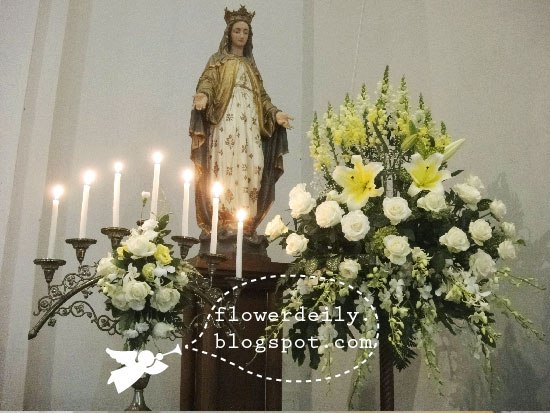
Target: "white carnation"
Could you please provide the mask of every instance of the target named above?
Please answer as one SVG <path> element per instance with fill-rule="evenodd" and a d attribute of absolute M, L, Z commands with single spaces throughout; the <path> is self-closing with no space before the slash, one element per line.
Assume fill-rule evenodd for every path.
<path fill-rule="evenodd" d="M 169 334 L 170 333 L 175 330 L 174 326 L 170 324 L 162 322 L 157 322 L 154 327 L 153 330 L 153 336 L 157 337 L 158 338 L 167 338 Z"/>
<path fill-rule="evenodd" d="M 265 234 L 268 238 L 271 241 L 288 232 L 288 228 L 283 222 L 280 215 L 276 215 L 266 226 Z"/>
<path fill-rule="evenodd" d="M 123 337 L 127 339 L 132 339 L 138 337 L 139 334 L 138 331 L 137 331 L 133 329 L 127 329 L 129 330 L 124 330 L 122 333 Z"/>
<path fill-rule="evenodd" d="M 363 239 L 366 235 L 370 229 L 370 224 L 368 219 L 366 215 L 360 210 L 356 210 L 350 212 L 343 217 L 341 221 L 342 229 L 345 238 L 350 241 L 358 241 Z"/>
<path fill-rule="evenodd" d="M 507 211 L 507 209 L 505 205 L 502 201 L 496 199 L 491 202 L 491 203 L 489 207 L 491 212 L 495 218 L 499 220 L 499 221 L 503 219 Z"/>
<path fill-rule="evenodd" d="M 452 252 L 457 252 L 466 251 L 470 246 L 466 233 L 460 229 L 456 227 L 452 227 L 447 233 L 443 235 L 439 238 L 439 242 L 444 245 Z"/>
<path fill-rule="evenodd" d="M 313 209 L 315 205 L 315 201 L 309 192 L 305 191 L 306 184 L 302 183 L 297 185 L 290 191 L 289 196 L 289 206 L 291 210 L 291 215 L 293 218 L 297 218 L 302 215 L 309 213 Z"/>
<path fill-rule="evenodd" d="M 383 238 L 383 242 L 385 247 L 384 252 L 385 256 L 393 263 L 397 265 L 403 265 L 406 261 L 406 256 L 412 252 L 410 248 L 407 237 L 403 236 L 389 235 Z"/>
<path fill-rule="evenodd" d="M 139 322 L 135 324 L 135 329 L 140 333 L 145 332 L 149 330 L 150 326 L 147 322 Z"/>
<path fill-rule="evenodd" d="M 490 224 L 486 221 L 482 219 L 477 220 L 469 224 L 469 231 L 471 235 L 474 242 L 478 245 L 482 246 L 484 242 L 492 237 L 492 230 Z"/>
<path fill-rule="evenodd" d="M 480 249 L 476 253 L 471 255 L 469 261 L 470 269 L 473 274 L 479 279 L 487 278 L 496 272 L 496 265 L 491 256 L 484 251 Z"/>
<path fill-rule="evenodd" d="M 499 256 L 503 259 L 512 259 L 512 260 L 516 258 L 516 249 L 513 243 L 509 240 L 504 240 L 506 241 L 501 242 L 498 247 L 497 249 Z"/>
<path fill-rule="evenodd" d="M 344 259 L 339 265 L 339 272 L 344 278 L 349 279 L 355 279 L 361 269 L 360 264 L 356 260 L 348 259 Z"/>
<path fill-rule="evenodd" d="M 485 188 L 484 184 L 482 182 L 478 176 L 473 175 L 469 175 L 467 179 L 466 177 L 465 183 L 473 187 L 474 187 L 480 191 L 484 190 Z"/>
<path fill-rule="evenodd" d="M 434 212 L 436 213 L 445 210 L 447 207 L 444 194 L 432 191 L 417 200 L 417 206 L 427 211 Z"/>
<path fill-rule="evenodd" d="M 327 228 L 332 227 L 340 223 L 344 212 L 336 201 L 325 201 L 319 205 L 316 209 L 315 213 L 316 219 L 317 224 L 322 228 Z"/>
<path fill-rule="evenodd" d="M 293 233 L 287 237 L 286 242 L 287 243 L 286 248 L 286 254 L 293 256 L 298 256 L 307 249 L 307 245 L 309 241 L 307 238 L 302 235 L 297 234 Z"/>
<path fill-rule="evenodd" d="M 453 190 L 465 203 L 469 208 L 474 210 L 477 209 L 477 204 L 481 199 L 481 194 L 479 190 L 473 186 L 466 183 L 458 184 L 453 186 Z"/>
<path fill-rule="evenodd" d="M 116 276 L 121 270 L 114 264 L 112 256 L 110 255 L 101 259 L 98 264 L 96 272 L 96 275 L 103 277 L 114 275 Z"/>
<path fill-rule="evenodd" d="M 122 311 L 127 311 L 130 307 L 130 306 L 126 297 L 126 294 L 121 286 L 117 286 L 111 296 L 111 302 L 114 307 Z"/>
<path fill-rule="evenodd" d="M 411 211 L 406 200 L 400 197 L 395 197 L 391 198 L 385 198 L 383 201 L 383 210 L 384 214 L 390 221 L 392 225 L 397 225 L 402 221 L 407 219 L 411 215 Z"/>

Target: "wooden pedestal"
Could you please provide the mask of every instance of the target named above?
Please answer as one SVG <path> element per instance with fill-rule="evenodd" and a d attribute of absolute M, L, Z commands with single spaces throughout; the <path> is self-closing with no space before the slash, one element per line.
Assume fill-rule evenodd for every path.
<path fill-rule="evenodd" d="M 232 345 L 232 337 L 210 326 L 201 338 L 193 346 L 197 351 L 183 350 L 181 372 L 180 410 L 281 410 L 281 383 L 274 380 L 281 377 L 281 351 L 276 349 L 257 354 L 254 346 L 256 340 L 265 334 L 266 322 L 248 321 L 236 325 L 242 339 L 250 339 L 253 346 L 248 349 L 241 348 L 235 338 L 238 349 L 228 347 Z M 236 313 L 276 311 L 276 298 L 275 288 L 278 277 L 267 281 L 251 283 L 242 289 L 236 305 Z M 243 257 L 243 279 L 252 279 L 286 272 L 287 264 L 272 263 L 267 256 L 250 255 Z M 213 285 L 223 289 L 229 289 L 229 284 L 224 279 L 235 276 L 235 265 L 234 256 L 219 266 L 214 277 Z M 207 263 L 197 257 L 191 261 L 203 275 L 207 277 Z M 194 336 L 184 340 L 182 345 L 188 344 L 198 335 L 196 331 Z M 244 371 L 230 364 L 230 361 L 242 367 Z M 186 314 L 190 321 L 194 314 Z M 225 341 L 224 347 L 220 339 Z"/>

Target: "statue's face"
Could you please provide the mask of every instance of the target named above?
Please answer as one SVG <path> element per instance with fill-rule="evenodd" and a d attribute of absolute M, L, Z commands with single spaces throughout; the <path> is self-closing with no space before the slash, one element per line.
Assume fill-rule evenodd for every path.
<path fill-rule="evenodd" d="M 231 30 L 231 40 L 232 46 L 239 48 L 244 48 L 247 42 L 249 35 L 249 27 L 247 23 L 243 21 L 239 21 L 234 24 Z"/>

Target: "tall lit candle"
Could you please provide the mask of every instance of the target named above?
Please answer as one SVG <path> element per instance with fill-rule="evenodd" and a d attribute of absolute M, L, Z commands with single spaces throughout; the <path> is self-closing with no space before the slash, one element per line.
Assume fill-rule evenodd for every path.
<path fill-rule="evenodd" d="M 85 173 L 84 178 L 84 184 L 82 202 L 79 233 L 79 238 L 86 238 L 86 227 L 87 223 L 88 207 L 90 187 L 91 183 L 95 180 L 95 173 L 89 170 Z"/>
<path fill-rule="evenodd" d="M 243 231 L 244 221 L 246 217 L 246 210 L 240 209 L 237 213 L 237 218 L 238 222 L 237 233 L 236 257 L 236 278 L 242 278 L 242 259 L 243 237 Z"/>
<path fill-rule="evenodd" d="M 213 186 L 213 197 L 212 204 L 213 208 L 212 215 L 211 240 L 210 245 L 210 254 L 216 254 L 217 248 L 217 232 L 218 222 L 219 202 L 219 198 L 221 194 L 222 190 L 222 186 L 219 182 L 215 182 Z"/>
<path fill-rule="evenodd" d="M 162 155 L 160 152 L 156 152 L 153 156 L 154 164 L 154 170 L 153 185 L 151 203 L 151 209 L 150 218 L 157 219 L 158 197 L 159 188 L 160 170 L 160 164 L 162 160 Z"/>
<path fill-rule="evenodd" d="M 53 258 L 54 250 L 55 246 L 55 242 L 57 227 L 58 213 L 59 203 L 59 199 L 62 195 L 64 191 L 63 186 L 58 185 L 53 188 L 53 199 L 51 219 L 49 236 L 48 247 L 47 258 Z"/>
<path fill-rule="evenodd" d="M 192 179 L 193 175 L 191 170 L 188 169 L 183 172 L 184 186 L 183 206 L 182 219 L 182 236 L 188 236 L 189 229 L 188 226 L 189 222 L 188 217 L 189 219 L 189 201 L 190 183 Z"/>
<path fill-rule="evenodd" d="M 113 208 L 113 222 L 112 227 L 119 227 L 120 195 L 121 173 L 123 166 L 121 162 L 116 162 L 114 166 L 115 171 L 114 180 Z"/>

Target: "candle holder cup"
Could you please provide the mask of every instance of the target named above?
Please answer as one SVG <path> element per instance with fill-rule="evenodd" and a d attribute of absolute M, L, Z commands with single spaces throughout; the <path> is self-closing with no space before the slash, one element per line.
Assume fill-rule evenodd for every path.
<path fill-rule="evenodd" d="M 41 259 L 38 258 L 33 261 L 35 265 L 40 265 L 44 273 L 45 279 L 49 287 L 52 280 L 56 270 L 60 267 L 66 264 L 66 261 L 61 259 L 53 259 L 49 258 Z"/>
<path fill-rule="evenodd" d="M 120 245 L 120 243 L 124 237 L 130 235 L 130 230 L 126 228 L 118 227 L 106 227 L 101 229 L 101 233 L 109 237 L 113 251 L 117 249 Z"/>
<path fill-rule="evenodd" d="M 215 273 L 217 266 L 221 263 L 227 260 L 226 256 L 222 254 L 215 254 L 207 253 L 203 252 L 198 255 L 207 262 L 208 267 L 208 271 L 211 285 L 212 285 L 213 277 Z"/>
<path fill-rule="evenodd" d="M 179 245 L 180 249 L 180 257 L 183 261 L 184 260 L 186 259 L 190 249 L 192 247 L 196 244 L 200 242 L 197 238 L 185 236 L 173 236 L 170 238 L 174 241 Z"/>
<path fill-rule="evenodd" d="M 71 239 L 66 239 L 66 243 L 72 245 L 75 250 L 77 259 L 80 265 L 82 265 L 87 249 L 92 245 L 97 243 L 97 240 L 88 238 L 73 238 Z"/>

